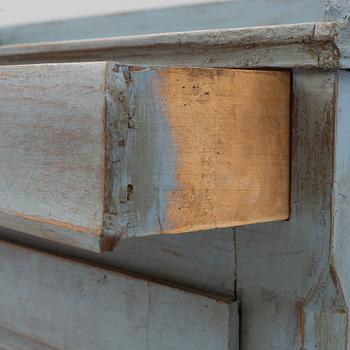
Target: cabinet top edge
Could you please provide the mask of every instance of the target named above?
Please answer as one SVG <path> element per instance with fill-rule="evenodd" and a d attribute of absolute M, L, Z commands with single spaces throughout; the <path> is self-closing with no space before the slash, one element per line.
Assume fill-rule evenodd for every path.
<path fill-rule="evenodd" d="M 181 60 L 186 61 L 185 65 L 191 65 L 191 57 L 195 63 L 196 49 L 199 55 L 205 56 L 204 50 L 212 50 L 213 57 L 225 57 L 226 63 L 232 53 L 238 57 L 251 54 L 257 58 L 250 61 L 233 58 L 231 64 L 218 64 L 217 66 L 235 67 L 240 68 L 249 67 L 279 67 L 283 68 L 304 67 L 333 68 L 350 68 L 348 48 L 349 18 L 345 20 L 296 24 L 209 30 L 169 33 L 138 35 L 91 39 L 7 45 L 0 46 L 0 64 L 5 64 L 57 62 L 90 61 L 114 61 L 124 64 L 126 59 L 131 59 L 130 65 L 139 65 L 140 60 L 134 63 L 133 58 L 138 54 L 147 65 L 152 65 L 152 59 L 148 57 L 157 57 L 156 64 L 161 56 L 174 61 L 177 65 L 181 65 Z M 267 64 L 257 62 L 265 53 L 271 57 Z M 203 66 L 215 66 L 216 63 L 209 65 L 204 61 Z M 295 54 L 288 54 L 292 46 Z M 177 57 L 171 58 L 174 52 L 179 53 Z M 256 50 L 266 50 L 260 52 Z"/>

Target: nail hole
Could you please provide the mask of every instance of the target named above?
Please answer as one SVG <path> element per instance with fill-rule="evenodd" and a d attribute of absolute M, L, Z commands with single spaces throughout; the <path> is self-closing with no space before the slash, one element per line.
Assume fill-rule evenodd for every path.
<path fill-rule="evenodd" d="M 133 186 L 132 184 L 128 184 L 127 189 L 127 199 L 128 201 L 131 200 L 133 192 Z"/>

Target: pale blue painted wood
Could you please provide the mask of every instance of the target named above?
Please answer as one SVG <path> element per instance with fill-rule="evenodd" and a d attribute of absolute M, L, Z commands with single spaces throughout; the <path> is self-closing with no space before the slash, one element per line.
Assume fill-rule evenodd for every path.
<path fill-rule="evenodd" d="M 236 229 L 237 279 L 238 297 L 241 301 L 242 319 L 241 332 L 242 350 L 258 349 L 263 350 L 282 348 L 286 350 L 350 350 L 350 345 L 348 341 L 350 333 L 349 323 L 350 287 L 350 151 L 350 72 L 346 71 L 323 72 L 298 70 L 294 72 L 294 111 L 292 127 L 292 164 L 291 213 L 290 220 L 286 222 L 241 227 Z"/>
<path fill-rule="evenodd" d="M 18 349 L 112 350 L 237 350 L 237 307 L 229 300 L 220 300 L 163 285 L 117 272 L 2 242 L 0 244 L 0 349 Z"/>
<path fill-rule="evenodd" d="M 234 229 L 219 229 L 179 235 L 161 235 L 126 239 L 119 242 L 113 252 L 107 252 L 103 254 L 91 252 L 33 236 L 0 228 L 0 239 L 5 239 L 16 243 L 34 246 L 52 253 L 58 253 L 70 256 L 129 271 L 157 280 L 161 280 L 214 294 L 224 295 L 235 298 L 235 283 L 236 273 L 234 243 Z"/>
<path fill-rule="evenodd" d="M 350 203 L 350 155 L 349 148 L 350 120 L 349 116 L 350 72 L 341 71 L 323 72 L 316 70 L 294 70 L 294 91 L 295 95 L 292 142 L 293 157 L 292 168 L 291 219 L 287 222 L 253 225 L 236 229 L 236 242 L 220 236 L 220 249 L 211 250 L 216 246 L 215 235 L 208 234 L 205 253 L 201 249 L 203 242 L 196 246 L 194 236 L 186 236 L 176 241 L 172 238 L 158 237 L 149 242 L 144 239 L 124 242 L 118 254 L 105 256 L 99 261 L 107 264 L 122 265 L 149 274 L 170 279 L 189 285 L 194 284 L 205 290 L 205 278 L 213 290 L 232 285 L 231 293 L 235 291 L 234 282 L 237 274 L 238 296 L 242 305 L 242 350 L 269 350 L 273 349 L 294 350 L 349 350 L 348 307 L 350 300 L 350 235 L 349 207 Z M 226 247 L 229 255 L 231 247 L 236 247 L 238 270 L 220 270 L 226 262 L 234 265 L 224 252 Z M 81 252 L 72 249 L 69 254 L 84 256 Z M 177 270 L 177 264 L 184 258 L 182 266 Z M 216 278 L 211 280 L 211 269 Z M 93 254 L 84 257 L 92 260 Z M 189 58 L 184 64 L 191 65 Z M 181 65 L 181 57 L 176 63 Z M 197 247 L 192 249 L 192 243 Z"/>
<path fill-rule="evenodd" d="M 331 258 L 334 207 L 333 196 L 335 149 L 334 144 L 336 116 L 336 96 L 338 89 L 337 72 L 322 72 L 314 70 L 294 70 L 294 94 L 292 130 L 291 191 L 291 213 L 289 221 L 269 224 L 262 224 L 236 228 L 237 280 L 238 298 L 241 302 L 242 319 L 241 330 L 241 350 L 257 349 L 262 350 L 280 349 L 287 350 L 345 350 L 347 335 L 344 331 L 346 324 L 347 312 Z"/>
<path fill-rule="evenodd" d="M 344 18 L 350 14 L 350 1 L 348 0 L 326 0 L 325 3 L 325 18 L 328 20 L 332 20 L 337 19 Z"/>
<path fill-rule="evenodd" d="M 167 32 L 188 31 L 204 29 L 227 28 L 311 22 L 323 20 L 324 5 L 322 0 L 237 0 L 211 3 L 154 10 L 116 14 L 75 19 L 53 22 L 0 28 L 0 44 L 16 44 L 20 43 L 80 39 L 88 39 L 104 37 L 132 35 Z"/>
<path fill-rule="evenodd" d="M 286 25 L 208 30 L 175 33 L 166 33 L 118 37 L 90 40 L 78 40 L 58 42 L 0 46 L 0 64 L 6 65 L 51 62 L 114 61 L 128 65 L 174 66 L 244 68 L 258 68 L 274 67 L 279 68 L 308 67 L 318 67 L 324 69 L 339 67 L 349 67 L 349 60 L 350 54 L 347 49 L 349 38 L 349 21 L 328 21 Z"/>
<path fill-rule="evenodd" d="M 337 292 L 343 301 L 343 307 L 338 309 L 343 311 L 343 315 L 342 327 L 338 327 L 339 336 L 342 334 L 348 337 L 350 336 L 350 327 L 347 321 L 350 302 L 350 210 L 350 102 L 350 71 L 340 71 L 339 76 L 337 105 L 336 112 L 337 112 L 335 149 L 336 149 L 334 170 L 335 168 L 333 193 L 334 209 L 333 218 L 334 226 L 331 261 L 334 263 L 334 272 L 337 282 Z M 347 344 L 347 349 L 350 349 L 350 344 Z"/>

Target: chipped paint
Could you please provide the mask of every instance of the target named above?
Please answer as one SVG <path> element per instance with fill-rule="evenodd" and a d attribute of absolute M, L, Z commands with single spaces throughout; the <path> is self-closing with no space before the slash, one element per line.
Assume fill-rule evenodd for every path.
<path fill-rule="evenodd" d="M 160 77 L 155 70 L 147 68 L 132 68 L 129 72 L 130 76 L 127 99 L 129 115 L 132 121 L 133 127 L 128 129 L 128 140 L 126 146 L 126 163 L 127 183 L 133 186 L 133 194 L 131 198 L 121 209 L 127 216 L 128 224 L 128 231 L 130 235 L 144 235 L 163 231 L 165 212 L 167 205 L 167 193 L 176 188 L 175 170 L 176 158 L 176 149 L 169 129 L 168 122 L 161 107 L 160 95 L 156 92 L 156 84 Z"/>
<path fill-rule="evenodd" d="M 349 67 L 349 62 L 347 50 L 348 30 L 343 21 L 317 22 L 301 24 L 211 30 L 109 38 L 78 41 L 17 45 L 11 45 L 0 47 L 0 64 L 8 64 L 79 61 L 117 61 L 122 64 L 133 65 L 185 66 L 200 67 L 233 67 L 237 68 L 256 67 L 271 67 L 282 68 L 303 67 L 334 68 L 342 66 L 344 68 Z M 338 41 L 339 37 L 343 37 L 345 41 Z"/>

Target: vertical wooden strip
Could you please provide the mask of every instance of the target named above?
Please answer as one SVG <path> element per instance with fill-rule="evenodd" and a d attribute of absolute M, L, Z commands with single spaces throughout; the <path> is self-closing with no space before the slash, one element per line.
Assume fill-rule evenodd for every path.
<path fill-rule="evenodd" d="M 238 296 L 241 300 L 242 319 L 241 340 L 243 350 L 257 349 L 266 350 L 283 345 L 284 350 L 309 349 L 338 349 L 337 345 L 345 342 L 339 330 L 335 333 L 334 321 L 340 319 L 342 311 L 331 305 L 342 305 L 341 293 L 336 292 L 338 286 L 329 266 L 332 233 L 334 157 L 335 113 L 337 86 L 337 72 L 326 72 L 298 70 L 293 73 L 294 94 L 292 134 L 291 215 L 289 221 L 277 223 L 261 224 L 237 228 L 237 279 Z"/>

